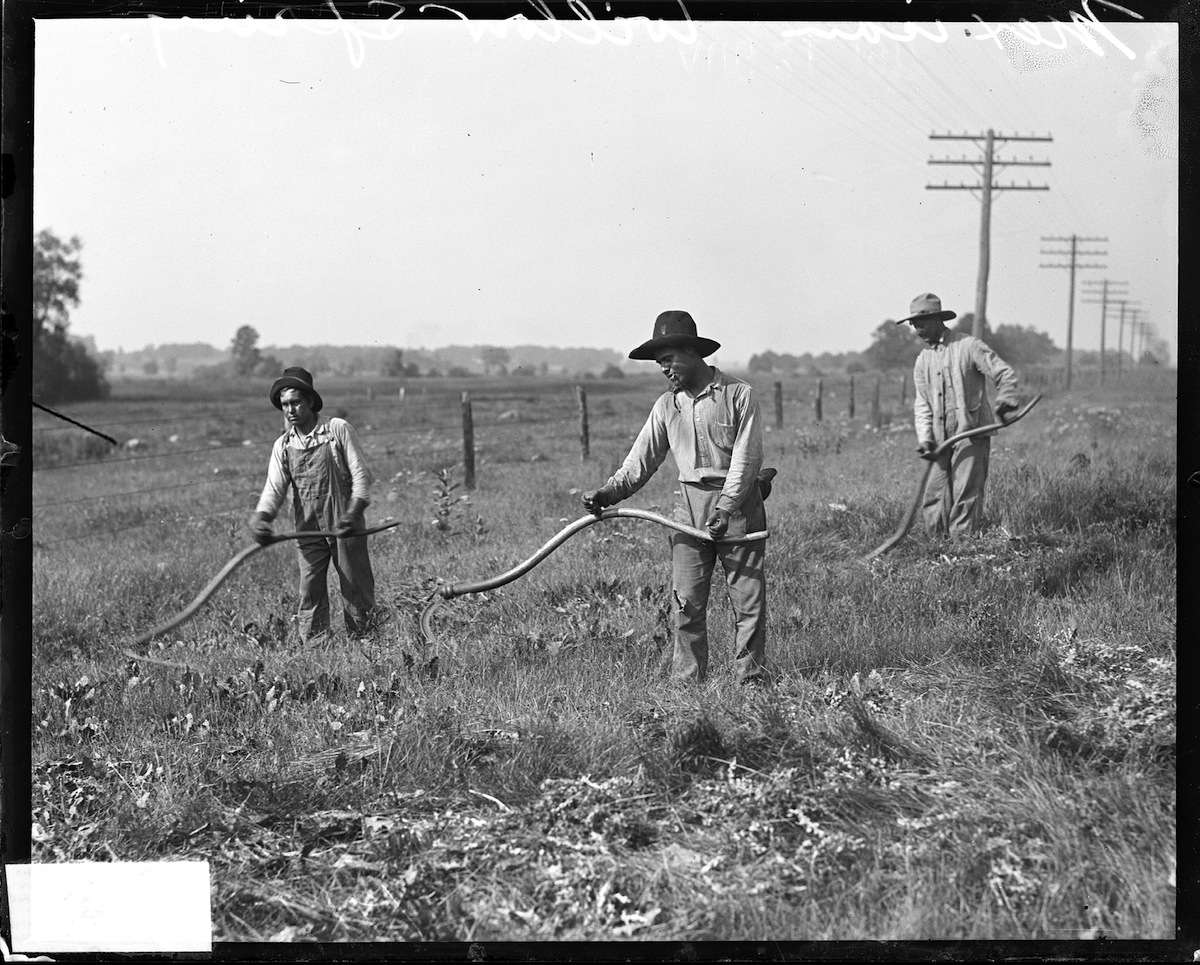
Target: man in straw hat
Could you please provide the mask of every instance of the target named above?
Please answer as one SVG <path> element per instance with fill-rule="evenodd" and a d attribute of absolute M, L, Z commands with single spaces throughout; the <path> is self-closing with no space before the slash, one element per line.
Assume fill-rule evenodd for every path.
<path fill-rule="evenodd" d="M 368 553 L 367 537 L 352 535 L 365 529 L 364 512 L 369 503 L 368 494 L 371 478 L 357 434 L 349 423 L 339 418 L 318 418 L 324 402 L 313 386 L 312 376 L 303 368 L 291 367 L 273 382 L 268 396 L 273 405 L 284 413 L 287 427 L 274 444 L 270 458 L 266 483 L 249 525 L 255 540 L 268 544 L 272 535 L 271 525 L 291 484 L 295 530 L 339 532 L 339 538 L 316 537 L 297 540 L 300 571 L 298 625 L 301 639 L 306 642 L 329 630 L 328 566 L 332 561 L 339 576 L 346 628 L 355 636 L 367 632 L 375 615 L 374 579 Z"/>
<path fill-rule="evenodd" d="M 956 317 L 956 312 L 943 310 L 939 297 L 927 292 L 912 300 L 910 314 L 896 323 L 909 322 L 925 346 L 914 363 L 914 416 L 920 457 L 931 460 L 940 443 L 959 433 L 1002 420 L 1019 408 L 1017 376 L 1012 368 L 981 340 L 965 333 L 946 329 L 945 322 Z M 982 528 L 985 485 L 989 466 L 991 433 L 962 441 L 935 461 L 927 482 L 922 510 L 927 530 L 937 536 L 975 535 Z M 989 379 L 996 387 L 995 418 L 986 392 Z"/>
<path fill-rule="evenodd" d="M 718 537 L 765 531 L 766 519 L 758 477 L 764 455 L 758 402 L 750 385 L 707 364 L 705 359 L 720 347 L 716 341 L 698 336 L 695 322 L 686 311 L 666 311 L 657 317 L 652 338 L 630 352 L 629 358 L 656 361 L 672 387 L 658 399 L 621 468 L 598 490 L 585 492 L 581 499 L 588 512 L 598 512 L 636 493 L 649 479 L 671 451 L 679 471 L 679 485 L 673 519 Z M 765 683 L 766 596 L 765 539 L 741 544 L 720 544 L 672 531 L 673 590 L 676 631 L 671 677 L 680 682 L 704 680 L 708 664 L 707 606 L 716 559 L 721 561 L 736 622 L 735 676 L 742 683 Z"/>

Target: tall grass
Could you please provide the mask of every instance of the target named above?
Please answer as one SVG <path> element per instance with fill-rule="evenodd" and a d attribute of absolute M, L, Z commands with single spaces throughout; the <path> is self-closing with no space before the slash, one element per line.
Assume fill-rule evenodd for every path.
<path fill-rule="evenodd" d="M 860 556 L 892 533 L 920 473 L 907 429 L 881 432 L 843 420 L 771 428 L 767 459 L 781 471 L 768 507 L 772 688 L 744 691 L 733 685 L 731 612 L 719 590 L 710 609 L 713 677 L 699 688 L 676 688 L 664 676 L 671 643 L 666 530 L 631 519 L 590 526 L 518 582 L 440 606 L 429 643 L 416 619 L 437 585 L 489 577 L 518 563 L 581 512 L 577 496 L 618 465 L 653 393 L 626 391 L 605 399 L 605 429 L 581 464 L 569 414 L 560 428 L 497 421 L 482 435 L 478 489 L 466 493 L 452 457 L 438 464 L 423 433 L 369 440 L 379 482 L 369 516 L 404 521 L 371 545 L 387 622 L 368 639 L 299 646 L 289 622 L 296 602 L 294 549 L 273 547 L 237 572 L 194 619 L 146 650 L 176 667 L 122 657 L 133 636 L 179 609 L 242 544 L 264 454 L 245 454 L 243 507 L 181 525 L 152 519 L 200 514 L 193 489 L 160 490 L 138 526 L 100 540 L 55 541 L 125 517 L 85 502 L 68 519 L 45 513 L 35 562 L 34 829 L 37 860 L 206 858 L 214 873 L 214 936 L 221 940 L 680 940 L 1165 939 L 1174 936 L 1175 612 L 1173 385 L 1156 384 L 1099 407 L 1083 396 L 1050 399 L 995 441 L 987 534 L 966 544 L 932 540 L 918 532 L 869 565 Z M 158 475 L 123 483 L 122 471 L 150 472 L 145 463 L 106 467 L 105 485 L 139 488 L 187 483 L 194 471 L 168 460 Z M 667 465 L 634 504 L 668 508 L 673 478 Z M 38 499 L 49 503 L 81 491 L 63 474 L 40 477 Z M 518 408 L 562 412 L 562 402 L 533 395 Z"/>

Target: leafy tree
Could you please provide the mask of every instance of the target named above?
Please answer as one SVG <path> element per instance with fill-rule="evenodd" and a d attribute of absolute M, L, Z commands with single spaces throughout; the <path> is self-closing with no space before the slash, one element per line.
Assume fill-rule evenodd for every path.
<path fill-rule="evenodd" d="M 63 328 L 56 326 L 44 332 L 35 349 L 33 380 L 33 395 L 38 400 L 46 403 L 84 401 L 107 398 L 111 390 L 97 362 L 82 345 L 68 336 Z"/>
<path fill-rule="evenodd" d="M 79 253 L 83 244 L 76 235 L 64 242 L 49 229 L 42 229 L 35 240 L 34 254 L 33 293 L 34 310 L 33 317 L 35 342 L 48 326 L 68 326 L 70 309 L 79 306 L 79 285 L 82 278 L 82 269 Z"/>
<path fill-rule="evenodd" d="M 148 376 L 152 377 L 158 374 L 159 368 L 158 361 L 151 359 L 146 362 L 142 366 L 144 373 Z"/>
<path fill-rule="evenodd" d="M 752 355 L 748 361 L 748 370 L 752 372 L 771 373 L 774 369 L 778 358 L 777 354 L 769 350 L 759 354 Z"/>
<path fill-rule="evenodd" d="M 403 352 L 399 349 L 392 349 L 385 359 L 382 368 L 382 373 L 385 377 L 394 378 L 405 376 L 405 365 L 403 359 Z"/>
<path fill-rule="evenodd" d="M 801 361 L 791 354 L 785 353 L 781 354 L 768 350 L 760 354 L 752 355 L 748 361 L 747 366 L 750 372 L 771 373 L 777 372 L 786 373 L 793 373 L 799 369 Z"/>
<path fill-rule="evenodd" d="M 259 367 L 262 361 L 261 353 L 257 346 L 259 334 L 252 326 L 242 325 L 236 332 L 230 348 L 235 373 L 240 376 L 248 376 L 254 374 Z"/>
<path fill-rule="evenodd" d="M 873 369 L 881 371 L 912 367 L 920 347 L 919 341 L 915 339 L 910 325 L 898 325 L 892 320 L 885 320 L 872 332 L 872 345 L 862 353 L 868 365 Z"/>
<path fill-rule="evenodd" d="M 601 374 L 601 378 L 606 379 L 621 379 L 625 377 L 624 371 L 618 366 L 612 363 L 608 363 Z"/>
<path fill-rule="evenodd" d="M 108 397 L 110 389 L 99 363 L 88 351 L 86 345 L 68 335 L 71 309 L 78 306 L 82 267 L 79 255 L 83 243 L 75 236 L 65 242 L 48 229 L 42 229 L 35 239 L 33 265 L 33 316 L 34 338 L 33 393 L 42 402 L 79 401 Z"/>
<path fill-rule="evenodd" d="M 508 374 L 508 366 L 511 362 L 511 356 L 507 348 L 490 346 L 483 349 L 483 361 L 486 374 L 495 374 L 503 376 Z"/>
<path fill-rule="evenodd" d="M 1027 327 L 1014 325 L 1001 325 L 985 340 L 1003 359 L 1014 365 L 1048 363 L 1054 360 L 1060 353 L 1048 334 Z"/>

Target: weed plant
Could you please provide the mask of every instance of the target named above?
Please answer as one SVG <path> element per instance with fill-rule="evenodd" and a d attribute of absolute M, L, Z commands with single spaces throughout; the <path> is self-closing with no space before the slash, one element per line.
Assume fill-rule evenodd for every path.
<path fill-rule="evenodd" d="M 38 473 L 33 712 L 35 861 L 200 859 L 210 862 L 215 938 L 220 941 L 1171 939 L 1175 932 L 1175 447 L 1172 381 L 1146 381 L 1109 393 L 1101 406 L 1084 394 L 1049 399 L 994 441 L 988 530 L 965 543 L 931 540 L 918 527 L 894 551 L 867 564 L 861 557 L 894 531 L 921 470 L 902 413 L 881 429 L 795 409 L 766 435 L 768 463 L 780 470 L 769 504 L 770 658 L 774 683 L 744 691 L 732 683 L 731 615 L 719 584 L 710 607 L 713 676 L 702 687 L 674 687 L 665 679 L 671 649 L 668 531 L 641 520 L 606 521 L 583 530 L 526 576 L 486 594 L 465 595 L 436 607 L 426 640 L 418 616 L 439 586 L 490 578 L 527 558 L 582 511 L 578 499 L 620 463 L 658 387 L 633 385 L 602 397 L 589 460 L 580 461 L 570 389 L 477 383 L 477 488 L 463 486 L 456 395 L 433 407 L 374 402 L 350 413 L 362 431 L 377 479 L 368 520 L 402 522 L 370 547 L 387 621 L 365 639 L 296 640 L 294 548 L 286 543 L 256 555 L 187 623 L 144 648 L 147 659 L 129 659 L 132 638 L 180 610 L 245 541 L 273 432 L 270 412 L 261 422 L 207 401 L 214 430 L 246 436 L 209 452 L 134 461 L 109 455 L 90 466 Z M 631 504 L 668 512 L 675 476 L 669 463 Z M 187 402 L 151 407 L 173 429 Z M 131 401 L 110 400 L 108 421 L 133 418 Z M 150 454 L 198 446 L 154 438 Z"/>

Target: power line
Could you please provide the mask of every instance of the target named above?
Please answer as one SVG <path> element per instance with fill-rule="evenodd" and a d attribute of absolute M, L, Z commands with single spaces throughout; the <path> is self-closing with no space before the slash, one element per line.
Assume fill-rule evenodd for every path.
<path fill-rule="evenodd" d="M 931 159 L 927 162 L 932 165 L 968 165 L 977 169 L 981 168 L 979 185 L 958 184 L 926 185 L 929 190 L 967 190 L 980 192 L 981 202 L 980 252 L 973 326 L 973 334 L 978 337 L 982 336 L 986 320 L 987 289 L 990 261 L 991 205 L 993 192 L 1005 190 L 1049 190 L 1046 185 L 1035 186 L 1028 182 L 1025 186 L 1013 184 L 996 184 L 993 179 L 995 168 L 1026 166 L 1051 166 L 1049 161 L 998 159 L 995 155 L 995 143 L 1028 141 L 1045 142 L 1053 141 L 1051 136 L 996 134 L 990 127 L 983 135 L 929 134 L 930 140 L 970 140 L 983 150 L 982 160 L 968 159 L 965 155 L 960 159 Z"/>
<path fill-rule="evenodd" d="M 799 75 L 793 70 L 791 64 L 776 57 L 768 50 L 756 46 L 755 50 L 761 49 L 766 59 L 784 72 L 787 77 L 796 79 L 799 91 L 790 86 L 757 65 L 752 58 L 747 61 L 747 66 L 783 91 L 842 128 L 857 138 L 865 137 L 873 140 L 891 152 L 897 149 L 901 151 L 906 150 L 903 142 L 892 140 L 889 145 L 886 136 L 881 136 L 878 129 L 858 119 L 854 110 L 847 111 L 844 106 L 829 95 L 824 86 L 816 82 L 817 74 Z M 822 101 L 830 105 L 832 112 L 809 98 L 802 96 L 801 91 L 815 95 Z M 700 34 L 718 44 L 721 42 L 699 30 Z M 750 42 L 754 43 L 754 38 L 749 37 Z M 848 88 L 844 86 L 839 89 L 843 91 Z"/>
<path fill-rule="evenodd" d="M 1070 271 L 1069 280 L 1068 321 L 1065 359 L 1066 365 L 1065 388 L 1070 391 L 1072 380 L 1072 359 L 1075 287 L 1075 275 L 1077 270 L 1086 269 L 1104 269 L 1106 265 L 1090 264 L 1078 264 L 1078 258 L 1084 256 L 1107 256 L 1107 251 L 1081 251 L 1078 247 L 1078 242 L 1107 242 L 1107 237 L 1081 237 L 1074 234 L 1068 237 L 1050 236 L 1042 236 L 1041 240 L 1047 242 L 1070 242 L 1070 251 L 1050 251 L 1042 250 L 1042 255 L 1058 255 L 1069 256 L 1069 263 L 1040 264 L 1041 268 L 1066 268 Z"/>
<path fill-rule="evenodd" d="M 231 451 L 244 451 L 274 444 L 275 438 L 269 440 L 215 445 L 197 449 L 170 450 L 117 459 L 87 460 L 50 466 L 35 467 L 35 472 L 46 472 L 67 469 L 102 466 L 106 467 L 158 459 L 200 454 L 210 454 Z M 395 437 L 408 433 L 429 433 L 459 429 L 462 422 L 448 422 L 427 426 L 411 426 L 357 433 L 361 440 L 378 440 L 382 438 Z M 570 416 L 552 416 L 544 419 L 524 419 L 521 424 L 531 426 L 561 424 L 568 420 Z M 498 421 L 475 421 L 475 426 L 479 428 L 495 427 L 504 424 Z"/>
<path fill-rule="evenodd" d="M 160 493 L 174 490 L 194 488 L 223 484 L 229 482 L 242 482 L 247 476 L 230 476 L 213 480 L 207 480 L 171 485 L 162 485 L 140 490 L 93 495 L 49 502 L 38 502 L 36 507 L 39 511 L 59 506 L 74 505 L 82 503 Z"/>
<path fill-rule="evenodd" d="M 1112 282 L 1106 278 L 1101 280 L 1089 279 L 1084 281 L 1084 289 L 1085 293 L 1094 295 L 1098 290 L 1087 286 L 1099 284 L 1100 298 L 1082 298 L 1081 302 L 1101 305 L 1100 348 L 1099 379 L 1101 386 L 1104 382 L 1105 372 L 1106 337 L 1106 330 L 1107 314 L 1110 294 L 1116 296 L 1128 294 L 1128 292 L 1110 288 L 1110 286 L 1127 286 L 1128 282 Z"/>
<path fill-rule="evenodd" d="M 180 516 L 164 519 L 149 520 L 139 523 L 126 524 L 112 529 L 98 530 L 83 534 L 46 541 L 36 540 L 37 547 L 48 547 L 71 542 L 77 542 L 102 536 L 110 536 L 130 531 L 148 528 L 152 526 L 171 525 L 178 523 L 191 522 L 237 513 L 245 513 L 245 505 L 237 505 L 198 515 Z"/>

